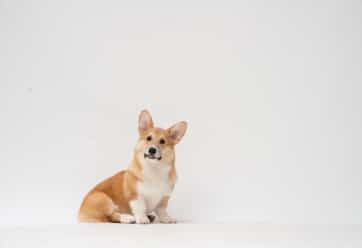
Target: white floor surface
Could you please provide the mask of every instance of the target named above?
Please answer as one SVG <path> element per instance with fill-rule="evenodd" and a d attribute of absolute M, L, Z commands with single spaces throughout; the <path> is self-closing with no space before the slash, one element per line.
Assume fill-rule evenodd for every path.
<path fill-rule="evenodd" d="M 328 247 L 362 247 L 362 225 L 282 225 L 260 224 L 188 224 L 165 225 L 161 224 L 144 225 L 97 224 L 51 225 L 0 227 L 0 248 L 15 247 L 24 247 L 28 248 L 35 247 L 100 247 L 104 248 L 119 247 L 206 247 Z"/>

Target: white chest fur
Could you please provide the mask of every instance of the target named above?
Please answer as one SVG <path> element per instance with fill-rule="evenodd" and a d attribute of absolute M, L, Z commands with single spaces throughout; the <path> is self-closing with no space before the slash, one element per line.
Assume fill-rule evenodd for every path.
<path fill-rule="evenodd" d="M 144 199 L 147 211 L 150 212 L 154 210 L 160 202 L 162 198 L 171 194 L 173 187 L 170 182 L 169 177 L 169 172 L 171 168 L 169 165 L 159 164 L 143 164 L 143 174 L 144 180 L 137 185 L 139 195 Z"/>

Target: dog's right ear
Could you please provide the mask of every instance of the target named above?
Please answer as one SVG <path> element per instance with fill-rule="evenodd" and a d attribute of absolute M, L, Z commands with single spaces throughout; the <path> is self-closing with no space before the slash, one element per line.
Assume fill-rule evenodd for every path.
<path fill-rule="evenodd" d="M 139 116 L 139 125 L 138 127 L 140 135 L 142 135 L 146 132 L 151 128 L 153 128 L 153 121 L 151 115 L 147 110 L 142 110 Z"/>

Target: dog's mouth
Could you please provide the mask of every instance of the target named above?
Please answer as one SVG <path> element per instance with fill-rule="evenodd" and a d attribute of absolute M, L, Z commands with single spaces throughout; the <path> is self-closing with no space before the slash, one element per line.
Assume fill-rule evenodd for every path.
<path fill-rule="evenodd" d="M 162 158 L 162 156 L 156 157 L 157 156 L 150 154 L 146 154 L 145 152 L 144 157 L 145 158 L 146 158 L 154 160 L 161 160 Z"/>

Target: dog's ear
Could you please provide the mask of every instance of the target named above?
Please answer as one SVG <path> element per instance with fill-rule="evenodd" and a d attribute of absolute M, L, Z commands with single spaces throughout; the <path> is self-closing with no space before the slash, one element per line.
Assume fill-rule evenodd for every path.
<path fill-rule="evenodd" d="M 168 131 L 169 137 L 174 144 L 178 144 L 184 135 L 186 131 L 187 127 L 187 122 L 183 121 L 182 121 L 180 122 L 179 122 L 170 127 L 167 131 Z"/>
<path fill-rule="evenodd" d="M 144 134 L 144 133 L 151 128 L 153 128 L 153 121 L 151 115 L 147 110 L 142 110 L 139 116 L 139 125 L 138 127 L 140 135 Z"/>

